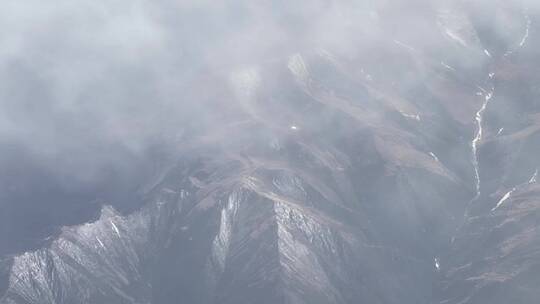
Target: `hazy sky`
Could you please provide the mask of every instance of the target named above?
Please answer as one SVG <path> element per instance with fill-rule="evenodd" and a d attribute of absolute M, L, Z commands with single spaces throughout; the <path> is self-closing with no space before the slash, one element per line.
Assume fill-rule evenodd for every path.
<path fill-rule="evenodd" d="M 257 71 L 258 66 L 307 49 L 321 48 L 344 52 L 357 52 L 362 45 L 369 46 L 371 38 L 387 34 L 404 37 L 413 45 L 433 43 L 419 18 L 427 7 L 444 1 L 308 1 L 301 2 L 275 1 L 162 1 L 57 1 L 53 3 L 40 1 L 14 1 L 6 0 L 0 13 L 0 108 L 0 140 L 23 145 L 38 157 L 55 158 L 60 153 L 68 152 L 72 161 L 85 164 L 89 162 L 84 152 L 96 145 L 117 145 L 134 154 L 143 153 L 146 139 L 170 130 L 171 126 L 182 128 L 183 121 L 193 113 L 203 122 L 211 110 L 204 103 L 201 90 L 213 90 L 207 82 L 222 82 L 213 87 L 226 86 L 228 78 L 241 68 Z M 91 168 L 85 168 L 87 177 L 95 173 Z M 92 155 L 90 162 L 100 160 Z M 484 6 L 487 1 L 474 1 Z"/>
<path fill-rule="evenodd" d="M 0 189 L 4 189 L 0 208 L 6 204 L 12 207 L 25 202 L 21 215 L 38 203 L 45 210 L 47 204 L 64 200 L 68 204 L 76 197 L 80 200 L 99 198 L 99 191 L 139 181 L 137 175 L 147 171 L 156 146 L 186 141 L 230 122 L 230 113 L 244 112 L 247 117 L 253 116 L 253 105 L 246 102 L 246 91 L 270 80 L 274 75 L 261 73 L 262 67 L 283 63 L 285 58 L 304 51 L 325 50 L 349 56 L 371 49 L 376 41 L 397 39 L 406 41 L 415 47 L 437 51 L 440 38 L 427 26 L 424 11 L 432 6 L 451 1 L 322 1 L 212 1 L 208 0 L 186 1 L 161 0 L 157 1 L 132 1 L 4 0 L 0 12 L 0 158 L 0 165 L 7 169 L 0 173 Z M 473 1 L 489 11 L 491 1 Z M 459 60 L 465 65 L 479 63 L 464 56 Z M 537 9 L 537 1 L 527 1 L 529 9 Z M 518 9 L 520 4 L 517 0 L 511 6 Z"/>

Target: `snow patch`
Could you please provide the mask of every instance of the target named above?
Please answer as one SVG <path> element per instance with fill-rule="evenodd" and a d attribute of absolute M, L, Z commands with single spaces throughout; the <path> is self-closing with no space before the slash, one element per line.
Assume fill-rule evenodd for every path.
<path fill-rule="evenodd" d="M 488 105 L 493 95 L 493 90 L 485 95 L 485 99 L 481 107 L 477 112 L 475 116 L 475 119 L 477 123 L 477 131 L 476 135 L 472 141 L 473 163 L 475 173 L 476 183 L 476 195 L 475 199 L 479 197 L 481 193 L 480 192 L 480 183 L 479 162 L 477 152 L 479 143 L 483 137 L 483 128 L 482 124 L 483 120 L 483 114 L 487 108 Z"/>
<path fill-rule="evenodd" d="M 100 238 L 96 236 L 97 237 L 95 237 L 100 246 L 104 249 L 106 249 L 105 245 L 104 244 L 100 239 Z"/>
<path fill-rule="evenodd" d="M 120 236 L 121 238 L 120 232 L 118 228 L 115 223 L 111 220 L 110 219 L 110 223 L 112 227 L 112 228 L 119 238 Z"/>
<path fill-rule="evenodd" d="M 523 47 L 527 41 L 529 37 L 530 29 L 532 22 L 528 14 L 526 13 L 525 12 L 526 26 L 526 27 L 524 35 L 521 40 L 519 44 L 520 47 Z"/>
<path fill-rule="evenodd" d="M 403 117 L 410 119 L 416 120 L 417 121 L 421 121 L 420 115 L 418 114 L 411 114 L 401 111 L 399 111 Z"/>
<path fill-rule="evenodd" d="M 455 73 L 456 69 L 449 65 L 444 62 L 441 62 L 441 65 L 449 70 L 454 71 Z"/>
<path fill-rule="evenodd" d="M 493 211 L 494 211 L 504 204 L 504 202 L 508 200 L 511 196 L 514 191 L 516 191 L 516 190 L 515 186 L 514 188 L 505 194 L 499 201 L 495 207 L 490 210 Z"/>
<path fill-rule="evenodd" d="M 437 156 L 433 152 L 429 152 L 430 155 L 435 161 L 440 162 Z"/>
<path fill-rule="evenodd" d="M 451 39 L 455 41 L 465 47 L 467 47 L 467 43 L 460 37 L 452 31 L 448 29 L 446 29 L 445 32 L 446 35 Z"/>
<path fill-rule="evenodd" d="M 404 48 L 405 48 L 410 51 L 415 52 L 416 52 L 416 48 L 415 50 L 413 47 L 398 40 L 393 40 L 394 43 Z"/>
<path fill-rule="evenodd" d="M 539 169 L 536 169 L 533 175 L 528 182 L 530 184 L 536 183 L 537 182 L 538 170 Z"/>

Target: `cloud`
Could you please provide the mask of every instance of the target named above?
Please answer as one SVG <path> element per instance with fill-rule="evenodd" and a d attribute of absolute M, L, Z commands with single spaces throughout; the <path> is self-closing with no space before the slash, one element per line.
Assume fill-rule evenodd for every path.
<path fill-rule="evenodd" d="M 4 0 L 0 12 L 0 144 L 0 163 L 30 163 L 19 176 L 31 176 L 37 170 L 49 179 L 59 181 L 63 189 L 76 189 L 82 184 L 98 184 L 105 180 L 114 185 L 107 172 L 115 171 L 114 178 L 118 182 L 138 174 L 137 168 L 153 161 L 155 149 L 175 149 L 175 153 L 185 153 L 187 143 L 198 137 L 229 144 L 231 136 L 222 130 L 233 124 L 236 138 L 243 138 L 239 132 L 250 134 L 255 128 L 238 128 L 237 122 L 247 120 L 266 123 L 270 115 L 275 122 L 289 123 L 283 117 L 301 116 L 293 106 L 273 116 L 266 112 L 271 101 L 257 99 L 258 92 L 281 86 L 282 76 L 272 68 L 278 66 L 286 70 L 288 59 L 295 55 L 317 51 L 331 59 L 336 53 L 352 65 L 351 70 L 363 71 L 365 65 L 397 61 L 373 68 L 371 74 L 402 75 L 403 86 L 412 87 L 422 79 L 407 74 L 415 60 L 398 60 L 396 54 L 407 54 L 408 50 L 388 47 L 397 41 L 428 54 L 447 56 L 450 64 L 460 63 L 466 66 L 484 65 L 482 50 L 454 45 L 439 29 L 432 10 L 447 6 L 445 1 L 374 0 L 366 1 L 286 1 L 136 0 L 132 1 Z M 536 1 L 528 0 L 530 9 L 537 9 Z M 473 2 L 481 6 L 487 4 L 479 0 Z M 517 0 L 514 5 L 519 12 Z"/>

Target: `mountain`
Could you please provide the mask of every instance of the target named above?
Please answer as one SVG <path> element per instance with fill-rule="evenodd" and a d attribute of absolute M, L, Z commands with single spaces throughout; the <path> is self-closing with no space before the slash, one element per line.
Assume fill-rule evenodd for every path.
<path fill-rule="evenodd" d="M 8 256 L 2 261 L 6 282 L 0 304 L 64 303 L 175 303 L 208 304 L 397 303 L 535 303 L 540 297 L 540 240 L 539 234 L 540 188 L 537 182 L 540 159 L 540 115 L 538 49 L 540 10 L 502 1 L 411 1 L 406 3 L 383 1 L 364 11 L 339 12 L 344 19 L 362 17 L 360 29 L 366 29 L 346 42 L 321 48 L 312 44 L 253 65 L 239 65 L 230 72 L 208 69 L 196 82 L 196 89 L 213 88 L 205 95 L 216 114 L 211 126 L 171 145 L 172 158 L 137 191 L 145 204 L 126 215 L 105 204 L 97 220 L 63 228 L 42 248 Z"/>

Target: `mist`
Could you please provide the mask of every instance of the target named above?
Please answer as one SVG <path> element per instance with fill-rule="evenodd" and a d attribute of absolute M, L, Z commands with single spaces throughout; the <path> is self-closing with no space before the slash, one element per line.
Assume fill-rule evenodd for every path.
<path fill-rule="evenodd" d="M 164 264 L 149 262 L 160 276 L 181 282 L 181 286 L 165 283 L 162 296 L 142 296 L 149 303 L 170 303 L 166 294 L 184 293 L 188 303 L 247 303 L 264 298 L 275 301 L 283 293 L 290 303 L 352 303 L 360 300 L 382 303 L 446 300 L 458 303 L 489 303 L 483 286 L 509 281 L 501 289 L 527 285 L 511 275 L 529 262 L 515 262 L 510 268 L 473 270 L 462 278 L 458 268 L 477 258 L 474 236 L 498 229 L 508 222 L 517 222 L 512 229 L 526 231 L 500 245 L 509 257 L 516 239 L 532 241 L 522 250 L 532 250 L 537 226 L 516 216 L 527 210 L 527 220 L 537 217 L 533 209 L 506 210 L 510 201 L 534 202 L 540 148 L 538 62 L 540 11 L 538 1 L 439 0 L 329 1 L 172 1 L 21 1 L 3 0 L 0 13 L 0 262 L 20 270 L 18 255 L 51 248 L 66 236 L 64 231 L 86 227 L 108 221 L 109 205 L 126 221 L 153 213 L 159 204 L 184 204 L 163 229 L 156 239 L 165 239 L 160 258 L 169 262 L 181 251 L 181 262 L 195 274 L 192 283 Z M 291 290 L 256 289 L 240 292 L 243 280 L 262 265 L 258 260 L 242 271 L 228 241 L 244 230 L 266 238 L 243 253 L 272 257 L 263 244 L 276 244 L 280 263 L 288 259 L 287 250 L 299 260 L 301 250 L 306 264 L 291 266 L 317 277 L 317 281 L 291 274 L 280 283 L 291 283 Z M 287 227 L 293 236 L 314 228 L 308 242 L 291 246 L 281 227 Z M 12 279 L 7 278 L 5 299 L 0 287 L 0 303 L 17 303 Z M 325 241 L 343 249 L 339 258 L 316 246 L 320 235 Z M 290 215 L 280 217 L 280 206 L 269 212 L 263 200 L 292 205 Z M 204 262 L 189 257 L 223 242 Z M 263 232 L 274 224 L 252 226 L 259 216 L 276 225 L 277 236 Z M 165 196 L 163 189 L 192 192 L 195 198 Z M 387 295 L 371 280 L 375 278 L 396 288 Z M 346 282 L 358 280 L 365 290 L 352 292 Z M 419 278 L 418 286 L 409 286 L 399 277 Z M 236 194 L 237 187 L 249 192 L 250 201 Z M 540 277 L 537 270 L 522 276 L 533 281 Z M 199 290 L 211 290 L 212 300 L 200 296 Z M 402 265 L 408 258 L 418 268 L 411 270 Z M 523 299 L 532 300 L 538 293 L 522 292 Z M 237 199 L 238 214 L 226 204 Z M 102 290 L 97 301 L 111 301 Z M 209 242 L 190 245 L 196 236 Z M 225 285 L 226 278 L 238 276 L 240 280 Z M 468 289 L 458 284 L 482 281 Z M 434 285 L 433 300 L 424 290 Z M 128 224 L 119 231 L 141 229 Z M 98 248 L 108 244 L 100 234 Z M 305 298 L 318 285 L 321 292 Z M 383 254 L 368 250 L 389 247 Z M 128 286 L 123 292 L 138 299 Z M 492 235 L 482 235 L 484 241 L 490 244 Z M 360 260 L 353 260 L 359 251 L 365 252 Z M 338 258 L 333 268 L 324 263 Z M 299 217 L 309 223 L 301 227 Z"/>

